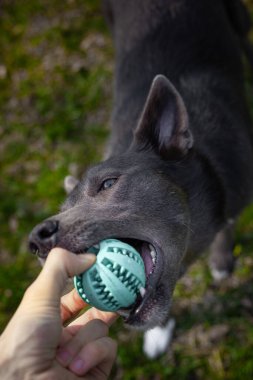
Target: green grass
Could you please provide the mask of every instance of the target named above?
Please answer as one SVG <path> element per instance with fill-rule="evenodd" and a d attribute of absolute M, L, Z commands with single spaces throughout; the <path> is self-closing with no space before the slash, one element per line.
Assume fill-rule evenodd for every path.
<path fill-rule="evenodd" d="M 4 0 L 0 23 L 0 44 L 1 48 L 0 69 L 0 151 L 1 157 L 0 172 L 0 331 L 4 327 L 20 301 L 24 291 L 36 276 L 40 269 L 36 259 L 27 251 L 27 237 L 33 226 L 44 218 L 57 212 L 65 197 L 63 189 L 63 178 L 70 173 L 80 175 L 85 168 L 101 158 L 104 143 L 108 133 L 107 127 L 111 106 L 113 59 L 112 44 L 97 0 L 50 0 L 10 1 Z M 201 258 L 176 286 L 173 313 L 177 320 L 175 338 L 170 351 L 157 360 L 149 361 L 142 353 L 142 337 L 140 333 L 126 330 L 120 321 L 112 330 L 112 334 L 119 340 L 119 355 L 112 374 L 113 379 L 136 380 L 152 379 L 209 380 L 243 380 L 253 378 L 253 255 L 253 206 L 247 209 L 241 217 L 237 229 L 235 253 L 237 257 L 237 266 L 232 278 L 217 286 L 212 281 L 205 257 Z M 252 86 L 252 74 L 248 69 L 246 85 L 251 110 L 253 115 Z"/>

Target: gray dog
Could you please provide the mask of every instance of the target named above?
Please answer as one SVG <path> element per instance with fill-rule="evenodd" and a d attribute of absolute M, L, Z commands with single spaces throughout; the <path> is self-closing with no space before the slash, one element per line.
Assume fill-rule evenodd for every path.
<path fill-rule="evenodd" d="M 114 97 L 114 107 L 112 117 L 112 130 L 105 161 L 91 168 L 79 182 L 70 179 L 65 183 L 71 191 L 59 214 L 52 217 L 35 227 L 30 236 L 30 249 L 44 259 L 53 246 L 63 247 L 78 254 L 105 238 L 114 237 L 130 243 L 140 252 L 145 263 L 147 282 L 145 290 L 132 307 L 124 312 L 126 324 L 147 331 L 145 349 L 149 356 L 157 356 L 168 343 L 173 325 L 169 318 L 172 296 L 177 280 L 198 255 L 211 244 L 210 264 L 213 274 L 218 278 L 223 278 L 232 271 L 234 263 L 232 252 L 232 230 L 235 219 L 251 199 L 253 180 L 253 158 L 250 120 L 245 100 L 241 50 L 247 46 L 246 37 L 249 25 L 247 14 L 240 0 L 107 0 L 104 4 L 106 15 L 113 35 L 116 53 Z M 164 339 L 153 339 L 159 332 Z"/>

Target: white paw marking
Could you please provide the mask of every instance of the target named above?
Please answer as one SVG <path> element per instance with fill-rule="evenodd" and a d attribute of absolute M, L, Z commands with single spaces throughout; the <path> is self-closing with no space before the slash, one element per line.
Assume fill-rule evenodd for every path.
<path fill-rule="evenodd" d="M 173 332 L 175 327 L 175 320 L 171 318 L 165 327 L 160 327 L 158 326 L 152 329 L 147 331 L 144 335 L 144 339 L 143 350 L 147 357 L 151 359 L 155 358 L 164 353 L 169 345 L 172 339 Z"/>
<path fill-rule="evenodd" d="M 222 271 L 212 268 L 211 271 L 212 276 L 214 280 L 219 281 L 221 281 L 229 277 L 229 272 L 225 270 L 220 270 Z"/>

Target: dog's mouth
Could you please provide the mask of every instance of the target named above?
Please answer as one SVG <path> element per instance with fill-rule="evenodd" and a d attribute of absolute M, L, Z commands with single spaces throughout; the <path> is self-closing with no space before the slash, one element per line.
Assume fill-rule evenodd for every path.
<path fill-rule="evenodd" d="M 152 242 L 130 238 L 112 237 L 133 246 L 141 256 L 144 263 L 146 279 L 145 288 L 143 287 L 139 289 L 139 293 L 134 304 L 126 308 L 122 308 L 117 311 L 123 318 L 125 323 L 132 325 L 138 325 L 140 328 L 148 318 L 146 315 L 152 313 L 152 309 L 156 302 L 156 295 L 163 269 L 163 263 L 164 263 L 162 251 L 158 244 Z M 95 254 L 99 248 L 99 243 L 93 244 L 94 252 Z M 87 251 L 87 249 L 79 251 L 81 252 Z M 88 249 L 89 253 L 93 250 Z"/>
<path fill-rule="evenodd" d="M 134 239 L 120 239 L 123 241 L 131 245 L 138 251 L 142 258 L 144 263 L 145 269 L 146 281 L 145 288 L 140 288 L 140 291 L 134 304 L 128 308 L 123 308 L 117 311 L 123 317 L 125 322 L 130 325 L 141 322 L 142 316 L 146 309 L 152 309 L 152 304 L 154 295 L 161 276 L 163 265 L 163 259 L 161 250 L 156 244 L 145 241 Z"/>

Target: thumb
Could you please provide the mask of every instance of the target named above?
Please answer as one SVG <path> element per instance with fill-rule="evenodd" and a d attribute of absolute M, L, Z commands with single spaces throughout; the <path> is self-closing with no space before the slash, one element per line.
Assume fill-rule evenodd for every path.
<path fill-rule="evenodd" d="M 66 285 L 67 279 L 72 277 L 85 271 L 95 263 L 97 257 L 93 254 L 74 254 L 62 248 L 54 248 L 49 254 L 44 267 L 38 277 L 28 290 L 27 295 L 30 302 L 34 297 L 34 300 L 46 301 L 49 303 L 53 302 L 59 303 L 63 291 Z"/>

